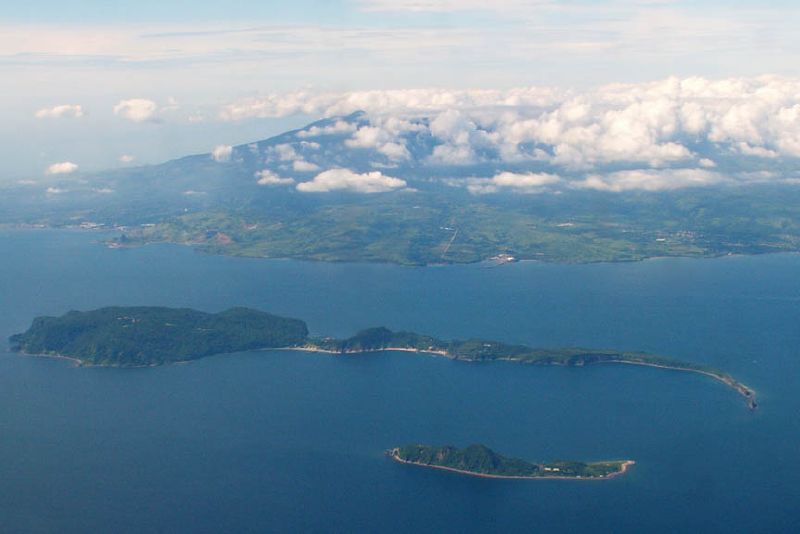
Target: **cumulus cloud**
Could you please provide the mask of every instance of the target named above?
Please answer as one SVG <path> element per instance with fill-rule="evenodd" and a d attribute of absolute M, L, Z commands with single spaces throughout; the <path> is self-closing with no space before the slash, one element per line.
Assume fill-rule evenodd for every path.
<path fill-rule="evenodd" d="M 231 121 L 253 118 L 278 118 L 301 114 L 334 117 L 364 110 L 374 116 L 380 115 L 417 114 L 454 109 L 469 109 L 500 106 L 548 106 L 563 99 L 565 92 L 556 88 L 540 87 L 528 87 L 505 90 L 456 90 L 434 89 L 382 90 L 347 92 L 343 93 L 301 91 L 281 94 L 275 93 L 261 97 L 243 99 L 223 106 L 219 112 L 219 119 Z"/>
<path fill-rule="evenodd" d="M 52 164 L 47 168 L 46 173 L 52 175 L 69 174 L 74 172 L 78 170 L 78 165 L 72 162 L 66 161 Z"/>
<path fill-rule="evenodd" d="M 407 184 L 404 180 L 384 175 L 383 173 L 376 171 L 360 174 L 348 169 L 339 168 L 325 171 L 319 174 L 311 181 L 298 183 L 296 187 L 299 192 L 320 192 L 345 191 L 368 194 L 385 192 L 405 188 Z"/>
<path fill-rule="evenodd" d="M 294 148 L 291 144 L 286 143 L 273 146 L 269 148 L 270 153 L 274 156 L 280 161 L 289 162 L 296 160 L 299 156 Z"/>
<path fill-rule="evenodd" d="M 55 187 L 48 187 L 45 192 L 49 195 L 55 195 L 62 194 L 67 192 L 67 190 Z"/>
<path fill-rule="evenodd" d="M 152 120 L 155 116 L 158 110 L 157 104 L 153 100 L 138 98 L 120 101 L 113 109 L 114 114 L 126 119 L 137 123 Z"/>
<path fill-rule="evenodd" d="M 314 172 L 319 170 L 320 168 L 319 166 L 313 163 L 307 161 L 303 159 L 297 159 L 292 162 L 292 169 L 297 172 Z"/>
<path fill-rule="evenodd" d="M 134 155 L 124 154 L 119 157 L 119 161 L 126 164 L 129 163 L 133 162 L 135 159 Z"/>
<path fill-rule="evenodd" d="M 407 149 L 400 139 L 398 139 L 397 134 L 389 131 L 380 127 L 369 126 L 365 126 L 360 128 L 354 133 L 352 137 L 345 142 L 346 146 L 352 148 L 362 148 L 373 149 L 392 160 L 400 160 L 407 159 L 410 155 Z"/>
<path fill-rule="evenodd" d="M 214 147 L 211 153 L 211 156 L 214 161 L 221 163 L 229 161 L 233 152 L 233 147 L 230 145 L 218 145 Z"/>
<path fill-rule="evenodd" d="M 800 79 L 769 77 L 711 80 L 693 76 L 685 79 L 673 78 L 650 83 L 614 84 L 580 92 L 537 87 L 502 90 L 407 90 L 336 93 L 300 92 L 234 102 L 221 110 L 222 119 L 235 120 L 250 117 L 277 117 L 300 113 L 331 117 L 361 110 L 367 113 L 351 128 L 346 147 L 371 149 L 397 163 L 409 157 L 407 140 L 411 136 L 428 136 L 432 139 L 428 163 L 448 165 L 469 165 L 488 161 L 501 163 L 539 161 L 572 171 L 589 171 L 615 165 L 658 168 L 698 165 L 709 168 L 711 159 L 702 150 L 761 159 L 800 158 Z M 347 132 L 348 128 L 340 121 L 324 127 L 314 127 L 297 134 L 301 137 L 321 135 L 325 132 Z"/>
<path fill-rule="evenodd" d="M 759 146 L 752 146 L 746 142 L 739 142 L 733 148 L 743 155 L 770 159 L 779 157 L 778 152 L 770 149 Z"/>
<path fill-rule="evenodd" d="M 296 149 L 292 144 L 286 143 L 273 146 L 268 149 L 268 153 L 269 157 L 288 164 L 281 167 L 286 168 L 290 167 L 296 172 L 313 172 L 317 171 L 321 168 L 314 163 L 307 161 Z M 320 144 L 313 142 L 303 141 L 297 144 L 301 148 L 309 150 L 316 150 L 320 148 Z"/>
<path fill-rule="evenodd" d="M 713 168 L 717 166 L 716 164 L 717 163 L 712 160 L 708 158 L 701 158 L 698 162 L 698 163 L 701 167 L 708 168 Z"/>
<path fill-rule="evenodd" d="M 258 179 L 257 184 L 266 186 L 277 185 L 287 185 L 294 184 L 295 180 L 292 178 L 288 178 L 282 177 L 273 172 L 269 170 L 265 169 L 255 174 Z"/>
<path fill-rule="evenodd" d="M 574 182 L 574 187 L 613 192 L 620 192 L 638 190 L 653 192 L 671 190 L 689 187 L 700 187 L 712 185 L 727 181 L 726 177 L 716 172 L 700 169 L 648 169 L 644 170 L 631 170 L 602 174 L 595 174 L 588 176 L 582 181 Z"/>
<path fill-rule="evenodd" d="M 356 130 L 356 125 L 342 120 L 339 120 L 329 125 L 323 126 L 315 126 L 302 130 L 297 133 L 297 137 L 304 138 L 310 138 L 331 135 L 345 134 L 350 133 Z"/>
<path fill-rule="evenodd" d="M 491 178 L 470 178 L 466 180 L 452 180 L 448 183 L 452 185 L 460 185 L 464 183 L 469 191 L 474 194 L 482 194 L 495 193 L 503 191 L 508 191 L 518 193 L 540 193 L 548 190 L 548 186 L 552 186 L 562 182 L 562 178 L 556 175 L 547 173 L 531 173 L 521 174 L 509 172 L 502 172 Z"/>
<path fill-rule="evenodd" d="M 84 113 L 81 105 L 67 104 L 63 105 L 59 105 L 49 108 L 40 109 L 35 113 L 35 117 L 40 119 L 49 118 L 78 118 L 83 117 Z"/>

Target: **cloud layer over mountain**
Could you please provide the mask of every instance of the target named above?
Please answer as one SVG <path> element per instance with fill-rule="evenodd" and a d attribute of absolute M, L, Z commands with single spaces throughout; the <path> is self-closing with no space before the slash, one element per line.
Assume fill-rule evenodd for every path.
<path fill-rule="evenodd" d="M 366 113 L 361 121 L 336 120 L 302 130 L 296 137 L 307 141 L 341 139 L 344 151 L 370 150 L 376 164 L 389 167 L 406 165 L 467 167 L 491 163 L 498 173 L 474 178 L 468 185 L 473 192 L 541 190 L 546 184 L 534 183 L 545 169 L 550 175 L 565 174 L 580 178 L 571 186 L 616 191 L 639 189 L 651 191 L 714 184 L 745 176 L 730 176 L 717 167 L 721 160 L 745 159 L 760 170 L 772 171 L 777 161 L 791 161 L 800 158 L 800 80 L 774 77 L 714 80 L 698 78 L 673 78 L 651 83 L 610 85 L 583 92 L 537 87 L 502 90 L 409 90 L 332 93 L 300 92 L 239 101 L 224 107 L 219 114 L 224 121 L 256 117 L 281 117 L 299 113 L 336 118 L 359 110 Z M 522 167 L 541 173 L 517 180 L 501 173 Z M 775 178 L 788 178 L 778 172 Z"/>

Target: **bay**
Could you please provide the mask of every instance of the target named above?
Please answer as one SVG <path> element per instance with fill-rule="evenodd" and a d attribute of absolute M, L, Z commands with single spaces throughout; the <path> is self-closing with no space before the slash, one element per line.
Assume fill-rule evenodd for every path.
<path fill-rule="evenodd" d="M 313 334 L 347 336 L 364 327 L 382 325 L 450 338 L 480 337 L 539 346 L 581 346 L 648 351 L 721 367 L 758 391 L 761 408 L 750 413 L 736 393 L 705 377 L 654 369 L 610 365 L 581 368 L 541 368 L 502 363 L 470 364 L 404 353 L 378 354 L 347 358 L 279 351 L 217 356 L 188 364 L 136 370 L 76 368 L 64 361 L 13 355 L 0 343 L 0 532 L 531 532 L 796 532 L 800 502 L 800 402 L 796 396 L 800 381 L 800 256 L 788 254 L 701 260 L 661 259 L 629 264 L 549 265 L 527 262 L 491 268 L 481 265 L 417 268 L 364 264 L 331 264 L 207 256 L 179 246 L 159 245 L 115 251 L 98 245 L 99 233 L 20 229 L 0 232 L 0 337 L 26 329 L 34 316 L 111 305 L 168 305 L 215 311 L 245 305 L 306 320 Z M 632 458 L 638 462 L 625 476 L 606 481 L 501 481 L 478 479 L 398 465 L 383 457 L 383 449 L 410 442 L 463 445 L 481 442 L 503 453 L 532 460 Z"/>

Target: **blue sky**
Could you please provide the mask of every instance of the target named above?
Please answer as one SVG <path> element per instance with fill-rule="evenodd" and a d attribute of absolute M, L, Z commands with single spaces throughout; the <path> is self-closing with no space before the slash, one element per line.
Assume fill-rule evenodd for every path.
<path fill-rule="evenodd" d="M 351 91 L 424 88 L 506 88 L 532 86 L 583 88 L 618 82 L 644 82 L 671 77 L 700 76 L 713 79 L 774 74 L 795 78 L 800 60 L 800 38 L 797 31 L 800 9 L 788 2 L 631 0 L 601 1 L 497 0 L 425 0 L 167 1 L 143 0 L 136 2 L 89 0 L 77 2 L 31 0 L 4 6 L 0 18 L 0 91 L 5 101 L 0 111 L 0 179 L 17 179 L 39 173 L 52 161 L 79 160 L 84 171 L 115 166 L 123 154 L 136 156 L 136 162 L 155 162 L 189 152 L 201 152 L 220 142 L 235 143 L 264 137 L 313 118 L 313 114 L 229 121 L 219 121 L 219 109 L 243 99 L 299 91 Z M 153 101 L 159 112 L 146 121 L 126 120 L 113 110 L 120 102 L 132 99 Z M 81 105 L 82 116 L 45 120 L 35 118 L 36 111 L 61 105 Z"/>

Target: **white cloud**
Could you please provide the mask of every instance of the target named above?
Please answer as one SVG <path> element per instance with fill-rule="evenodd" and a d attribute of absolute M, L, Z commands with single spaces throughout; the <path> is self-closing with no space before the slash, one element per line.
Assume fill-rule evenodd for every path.
<path fill-rule="evenodd" d="M 191 197 L 194 196 L 202 196 L 207 195 L 207 193 L 203 191 L 189 190 L 182 192 L 183 195 Z"/>
<path fill-rule="evenodd" d="M 287 143 L 271 146 L 269 151 L 276 156 L 278 160 L 286 162 L 290 162 L 295 160 L 300 157 L 292 145 Z"/>
<path fill-rule="evenodd" d="M 736 150 L 743 155 L 771 159 L 779 157 L 778 152 L 759 146 L 752 146 L 746 142 L 740 142 L 735 145 Z"/>
<path fill-rule="evenodd" d="M 233 152 L 233 147 L 230 145 L 216 145 L 210 154 L 213 160 L 220 163 L 229 161 Z"/>
<path fill-rule="evenodd" d="M 81 105 L 64 104 L 66 105 L 59 105 L 49 108 L 40 109 L 35 113 L 35 117 L 40 119 L 45 118 L 63 118 L 67 117 L 74 118 L 78 118 L 83 117 L 84 113 Z"/>
<path fill-rule="evenodd" d="M 144 122 L 153 119 L 158 111 L 158 106 L 154 101 L 147 99 L 136 98 L 120 101 L 113 109 L 114 114 L 134 122 Z"/>
<path fill-rule="evenodd" d="M 299 172 L 312 172 L 317 171 L 321 168 L 315 164 L 302 159 L 298 159 L 292 162 L 292 167 L 294 171 Z"/>
<path fill-rule="evenodd" d="M 126 164 L 129 163 L 133 162 L 135 160 L 135 156 L 127 154 L 124 154 L 119 157 L 119 161 Z"/>
<path fill-rule="evenodd" d="M 342 120 L 339 120 L 329 125 L 323 126 L 315 126 L 302 130 L 297 133 L 297 136 L 301 138 L 310 138 L 331 135 L 345 134 L 350 133 L 356 130 L 356 125 Z"/>
<path fill-rule="evenodd" d="M 470 109 L 499 106 L 546 106 L 563 99 L 564 92 L 550 87 L 527 87 L 507 90 L 468 90 L 422 89 L 359 91 L 342 93 L 301 91 L 286 93 L 274 93 L 262 97 L 243 99 L 223 106 L 219 113 L 220 119 L 228 121 L 252 118 L 277 118 L 301 114 L 331 117 L 348 114 L 358 111 L 365 111 L 374 116 L 396 116 L 415 115 L 452 109 Z M 331 126 L 315 130 L 313 126 L 306 134 L 299 133 L 300 137 L 339 133 Z M 338 121 L 339 127 L 346 131 L 343 124 Z"/>
<path fill-rule="evenodd" d="M 52 164 L 47 168 L 46 173 L 52 175 L 65 174 L 69 174 L 74 172 L 78 170 L 78 165 L 72 162 L 66 161 Z"/>
<path fill-rule="evenodd" d="M 583 180 L 573 184 L 575 187 L 613 192 L 640 190 L 653 192 L 678 189 L 689 187 L 700 187 L 712 185 L 727 181 L 726 177 L 718 173 L 702 169 L 648 169 L 646 170 L 632 170 L 590 175 Z"/>
<path fill-rule="evenodd" d="M 404 180 L 388 176 L 376 171 L 360 174 L 347 169 L 330 169 L 319 174 L 311 181 L 298 183 L 296 187 L 299 192 L 317 192 L 346 191 L 360 193 L 380 193 L 405 188 L 407 184 Z"/>
<path fill-rule="evenodd" d="M 713 168 L 717 166 L 716 162 L 710 159 L 706 158 L 701 158 L 698 162 L 698 163 L 701 167 L 708 168 Z"/>
<path fill-rule="evenodd" d="M 504 172 L 498 174 L 491 178 L 471 178 L 466 180 L 466 186 L 469 191 L 474 194 L 480 194 L 495 193 L 503 191 L 508 191 L 518 193 L 539 193 L 548 190 L 548 186 L 553 186 L 562 182 L 562 178 L 554 174 L 544 173 L 531 173 L 521 174 L 509 172 Z M 452 185 L 459 185 L 465 180 L 457 180 L 455 179 L 448 182 Z"/>
<path fill-rule="evenodd" d="M 46 189 L 46 193 L 50 195 L 54 195 L 61 194 L 67 192 L 67 190 L 55 187 L 49 187 Z"/>
<path fill-rule="evenodd" d="M 351 138 L 345 141 L 346 146 L 352 148 L 362 148 L 373 149 L 386 156 L 391 160 L 397 161 L 407 159 L 410 157 L 407 149 L 397 135 L 401 132 L 392 132 L 381 127 L 365 126 L 358 129 Z"/>
<path fill-rule="evenodd" d="M 315 172 L 321 168 L 317 165 L 308 161 L 301 155 L 300 155 L 292 144 L 285 143 L 273 146 L 269 148 L 269 155 L 282 162 L 290 163 L 293 170 L 297 172 Z M 304 149 L 317 150 L 321 147 L 318 143 L 303 141 L 298 144 Z"/>
<path fill-rule="evenodd" d="M 757 158 L 800 157 L 800 79 L 769 77 L 712 80 L 696 77 L 667 79 L 651 83 L 614 84 L 580 92 L 538 87 L 504 90 L 404 90 L 333 93 L 299 92 L 234 103 L 226 107 L 221 115 L 229 120 L 251 116 L 272 117 L 303 113 L 331 116 L 362 110 L 368 113 L 346 143 L 347 148 L 370 148 L 396 162 L 409 158 L 406 136 L 416 133 L 430 134 L 436 142 L 429 163 L 465 165 L 486 161 L 515 162 L 536 160 L 569 169 L 586 170 L 617 163 L 631 163 L 657 168 L 706 159 L 695 153 L 695 146 L 726 146 L 736 153 Z M 346 131 L 340 120 L 333 124 L 338 131 Z M 312 127 L 305 135 L 321 133 Z"/>
<path fill-rule="evenodd" d="M 269 170 L 265 169 L 255 174 L 259 178 L 257 182 L 259 185 L 263 185 L 267 186 L 272 185 L 287 185 L 294 184 L 295 180 L 291 178 L 284 178 Z"/>

